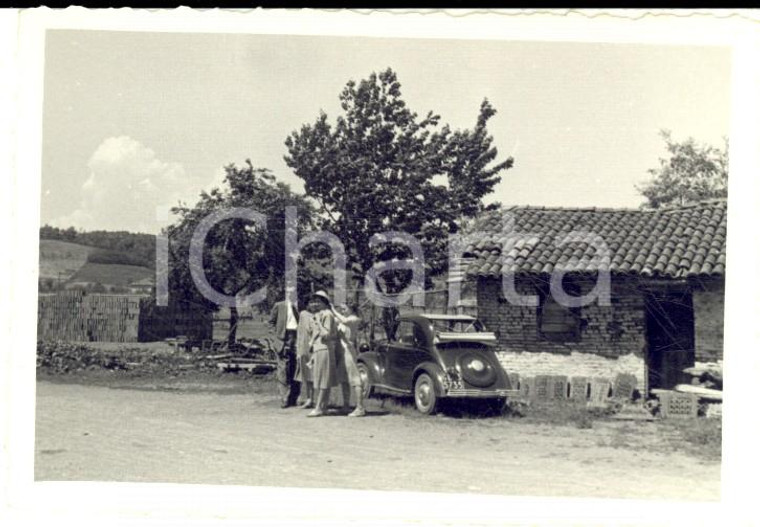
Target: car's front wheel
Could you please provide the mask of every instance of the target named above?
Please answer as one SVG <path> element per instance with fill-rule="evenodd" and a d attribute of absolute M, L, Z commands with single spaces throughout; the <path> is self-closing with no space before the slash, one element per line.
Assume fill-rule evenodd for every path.
<path fill-rule="evenodd" d="M 438 405 L 438 398 L 435 391 L 435 387 L 433 379 L 426 373 L 420 374 L 415 383 L 414 390 L 414 399 L 417 410 L 426 415 L 431 415 L 435 413 Z"/>
<path fill-rule="evenodd" d="M 370 381 L 369 374 L 369 370 L 366 364 L 362 362 L 357 363 L 357 368 L 361 381 L 363 398 L 367 399 L 372 396 L 373 390 Z"/>

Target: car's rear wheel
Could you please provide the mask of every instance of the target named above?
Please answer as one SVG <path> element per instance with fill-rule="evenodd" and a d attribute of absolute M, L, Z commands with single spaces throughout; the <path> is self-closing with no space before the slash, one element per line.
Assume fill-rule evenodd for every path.
<path fill-rule="evenodd" d="M 371 397 L 373 393 L 373 388 L 370 383 L 369 370 L 366 364 L 360 361 L 357 365 L 357 369 L 361 380 L 362 392 L 364 399 Z"/>
<path fill-rule="evenodd" d="M 422 373 L 416 380 L 414 388 L 414 399 L 417 410 L 426 415 L 432 415 L 436 412 L 439 401 L 435 391 L 435 387 L 433 379 L 426 373 Z"/>

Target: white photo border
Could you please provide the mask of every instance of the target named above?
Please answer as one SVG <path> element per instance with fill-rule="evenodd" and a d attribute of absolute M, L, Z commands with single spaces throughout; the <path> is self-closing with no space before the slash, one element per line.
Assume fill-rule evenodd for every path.
<path fill-rule="evenodd" d="M 72 521 L 81 524 L 140 520 L 207 524 L 227 519 L 266 524 L 284 523 L 335 524 L 342 521 L 363 524 L 602 524 L 734 523 L 751 519 L 744 506 L 754 501 L 754 480 L 744 481 L 745 470 L 757 465 L 758 418 L 749 388 L 758 377 L 760 353 L 758 235 L 751 229 L 758 224 L 760 157 L 760 61 L 759 14 L 751 11 L 681 12 L 546 10 L 461 13 L 356 11 L 196 11 L 185 7 L 175 10 L 137 10 L 37 9 L 3 14 L 3 27 L 19 28 L 7 41 L 18 49 L 7 61 L 16 81 L 6 95 L 11 155 L 3 196 L 10 249 L 5 262 L 9 284 L 2 327 L 8 338 L 2 357 L 3 437 L 3 509 L 10 520 Z M 723 46 L 732 48 L 732 100 L 725 331 L 726 400 L 722 468 L 722 500 L 717 503 L 682 503 L 634 500 L 575 499 L 319 489 L 85 482 L 37 482 L 33 481 L 37 280 L 42 128 L 42 96 L 45 31 L 51 29 L 284 34 L 383 37 L 636 43 Z"/>

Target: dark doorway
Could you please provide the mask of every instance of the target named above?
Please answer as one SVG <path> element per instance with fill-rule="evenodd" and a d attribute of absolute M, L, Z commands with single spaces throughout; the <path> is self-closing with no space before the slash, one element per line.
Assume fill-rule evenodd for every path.
<path fill-rule="evenodd" d="M 647 360 L 649 383 L 649 388 L 671 389 L 677 384 L 689 382 L 690 377 L 683 373 L 682 369 L 694 366 L 694 314 L 691 291 L 660 291 L 646 293 L 646 319 L 648 350 Z"/>

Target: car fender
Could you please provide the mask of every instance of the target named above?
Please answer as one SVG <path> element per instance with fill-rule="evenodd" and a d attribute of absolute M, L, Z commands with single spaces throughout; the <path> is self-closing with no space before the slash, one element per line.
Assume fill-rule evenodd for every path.
<path fill-rule="evenodd" d="M 357 359 L 357 363 L 364 363 L 367 367 L 370 385 L 378 383 L 378 380 L 383 378 L 383 371 L 384 369 L 382 365 L 381 359 L 378 353 L 370 351 L 362 353 Z"/>
<path fill-rule="evenodd" d="M 428 373 L 433 379 L 437 396 L 441 397 L 445 396 L 444 387 L 448 381 L 445 373 L 441 367 L 437 364 L 432 362 L 427 361 L 418 365 L 415 369 L 413 375 L 413 384 L 415 383 L 418 376 L 422 373 Z M 414 389 L 414 384 L 412 387 L 412 392 Z"/>
<path fill-rule="evenodd" d="M 497 377 L 497 382 L 508 387 L 510 389 L 517 389 L 511 386 L 511 382 L 507 371 L 499 359 L 498 355 L 492 350 L 491 355 L 493 359 L 494 366 Z"/>

